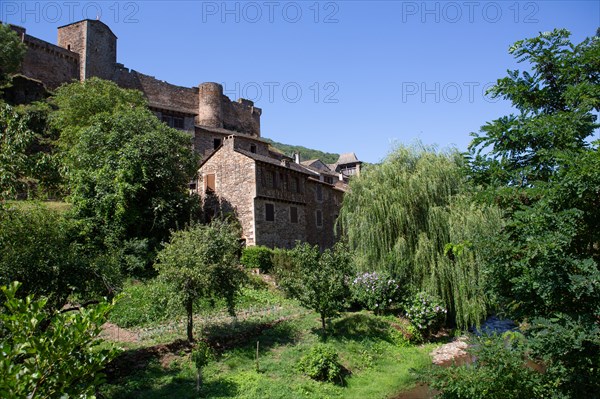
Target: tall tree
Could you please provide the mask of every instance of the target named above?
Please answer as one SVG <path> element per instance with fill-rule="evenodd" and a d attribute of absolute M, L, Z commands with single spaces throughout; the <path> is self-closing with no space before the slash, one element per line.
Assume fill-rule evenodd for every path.
<path fill-rule="evenodd" d="M 189 222 L 191 208 L 198 202 L 189 195 L 187 187 L 198 166 L 198 156 L 191 148 L 190 134 L 170 128 L 160 121 L 147 108 L 141 92 L 121 89 L 114 83 L 93 78 L 82 83 L 75 83 L 59 88 L 54 99 L 58 109 L 52 122 L 60 132 L 59 146 L 72 202 L 77 216 L 91 221 L 109 240 L 120 242 L 127 240 L 148 240 L 151 249 L 169 236 L 169 230 Z"/>
<path fill-rule="evenodd" d="M 164 279 L 173 289 L 173 293 L 179 297 L 186 308 L 187 318 L 187 337 L 189 341 L 193 341 L 193 306 L 195 301 L 201 298 L 226 300 L 229 311 L 233 316 L 237 294 L 246 277 L 245 272 L 238 266 L 238 254 L 240 249 L 238 231 L 226 222 L 216 219 L 208 225 L 196 225 L 184 230 L 174 232 L 169 243 L 158 253 L 155 267 L 159 274 L 159 278 Z"/>
<path fill-rule="evenodd" d="M 350 183 L 350 192 L 346 194 L 340 216 L 340 222 L 357 259 L 357 266 L 364 271 L 385 270 L 401 282 L 403 291 L 424 290 L 443 298 L 450 314 L 459 326 L 464 328 L 478 323 L 488 310 L 481 272 L 482 254 L 486 249 L 486 237 L 501 226 L 501 215 L 495 207 L 484 205 L 479 206 L 472 204 L 469 188 L 462 170 L 463 160 L 457 151 L 436 152 L 434 148 L 417 145 L 410 147 L 400 146 L 388 156 L 383 163 L 368 169 Z"/>
<path fill-rule="evenodd" d="M 600 110 L 600 37 L 589 38 L 576 45 L 571 43 L 567 30 L 555 30 L 515 43 L 509 50 L 519 62 L 529 62 L 529 70 L 511 71 L 492 88 L 492 95 L 510 100 L 520 113 L 497 119 L 483 126 L 471 144 L 471 165 L 473 179 L 487 188 L 488 197 L 502 205 L 505 213 L 510 219 L 503 230 L 493 237 L 487 259 L 486 273 L 491 291 L 503 311 L 518 320 L 527 320 L 530 327 L 528 331 L 533 355 L 541 359 L 546 367 L 545 375 L 555 392 L 571 397 L 595 397 L 600 379 L 600 266 L 600 237 L 598 231 L 600 224 L 599 142 L 590 142 L 591 135 L 599 126 L 596 113 Z"/>

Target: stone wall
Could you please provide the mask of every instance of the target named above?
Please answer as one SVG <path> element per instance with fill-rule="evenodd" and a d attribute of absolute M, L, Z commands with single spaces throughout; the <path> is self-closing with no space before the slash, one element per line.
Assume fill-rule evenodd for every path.
<path fill-rule="evenodd" d="M 11 25 L 11 28 L 18 33 L 22 40 L 27 46 L 27 50 L 21 68 L 20 73 L 25 76 L 42 82 L 48 89 L 52 90 L 65 83 L 80 79 L 80 72 L 79 68 L 80 58 L 78 54 L 34 37 L 26 34 L 26 29 Z"/>
<path fill-rule="evenodd" d="M 217 152 L 200 167 L 198 186 L 202 199 L 206 199 L 205 185 L 206 175 L 215 174 L 215 193 L 221 200 L 224 211 L 233 211 L 240 222 L 247 245 L 255 245 L 254 211 L 255 183 L 256 176 L 255 161 L 233 150 L 233 140 L 226 140 L 221 151 Z"/>
<path fill-rule="evenodd" d="M 137 71 L 118 66 L 116 67 L 113 79 L 119 86 L 130 89 L 136 89 L 142 91 L 147 98 L 151 107 L 185 113 L 192 115 L 197 115 L 198 109 L 198 88 L 194 87 L 191 88 L 174 85 L 164 81 L 159 80 L 154 77 L 137 72 Z"/>
<path fill-rule="evenodd" d="M 308 179 L 306 186 L 307 219 L 306 228 L 306 241 L 313 245 L 317 245 L 322 249 L 331 247 L 336 243 L 335 230 L 335 223 L 340 210 L 343 192 L 330 185 L 313 179 Z M 321 211 L 322 219 L 322 226 L 317 226 L 317 211 Z M 317 200 L 317 187 L 321 186 L 322 200 Z"/>
<path fill-rule="evenodd" d="M 271 199 L 257 198 L 255 201 L 255 211 L 256 239 L 258 244 L 270 247 L 291 248 L 295 245 L 296 241 L 306 241 L 306 236 L 307 214 L 306 208 L 303 204 L 289 203 Z M 274 221 L 266 221 L 266 203 L 274 205 Z M 290 210 L 291 207 L 297 207 L 298 223 L 291 223 Z"/>

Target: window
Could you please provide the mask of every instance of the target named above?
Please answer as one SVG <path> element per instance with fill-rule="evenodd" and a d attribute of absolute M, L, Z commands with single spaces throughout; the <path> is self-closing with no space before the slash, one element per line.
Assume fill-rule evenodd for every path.
<path fill-rule="evenodd" d="M 270 174 L 271 178 L 272 188 L 276 189 L 277 187 L 278 189 L 277 175 L 275 171 L 271 171 Z"/>
<path fill-rule="evenodd" d="M 162 117 L 162 121 L 168 125 L 170 127 L 178 129 L 184 129 L 184 118 L 180 117 L 177 117 L 169 115 L 164 115 L 163 113 Z"/>
<path fill-rule="evenodd" d="M 292 177 L 292 178 L 290 181 L 290 191 L 293 192 L 298 192 L 298 181 L 297 177 Z"/>
<path fill-rule="evenodd" d="M 213 141 L 213 149 L 216 149 L 220 147 L 222 142 L 220 138 L 214 138 Z"/>
<path fill-rule="evenodd" d="M 215 175 L 213 174 L 206 174 L 204 178 L 204 184 L 205 192 L 214 192 L 215 190 Z"/>
<path fill-rule="evenodd" d="M 274 221 L 275 219 L 274 208 L 274 204 L 266 203 L 265 206 L 265 220 L 268 221 Z"/>
<path fill-rule="evenodd" d="M 322 211 L 320 210 L 316 210 L 316 225 L 317 227 L 321 227 L 323 226 L 323 222 Z"/>
<path fill-rule="evenodd" d="M 290 207 L 290 222 L 293 223 L 298 223 L 298 208 L 296 207 Z"/>
<path fill-rule="evenodd" d="M 255 144 L 251 144 L 250 147 L 250 152 L 252 153 L 256 153 L 257 149 Z"/>
<path fill-rule="evenodd" d="M 323 194 L 322 187 L 319 183 L 316 187 L 316 197 L 317 201 L 322 201 L 323 199 Z"/>

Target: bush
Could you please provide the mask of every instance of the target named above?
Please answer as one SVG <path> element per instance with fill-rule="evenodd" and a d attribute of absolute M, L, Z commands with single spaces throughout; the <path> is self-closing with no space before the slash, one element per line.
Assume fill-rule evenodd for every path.
<path fill-rule="evenodd" d="M 309 353 L 302 357 L 299 363 L 299 370 L 303 372 L 311 378 L 320 381 L 325 381 L 332 382 L 338 380 L 343 383 L 343 368 L 339 361 L 338 355 L 332 346 L 325 344 L 317 344 L 310 349 Z"/>
<path fill-rule="evenodd" d="M 158 279 L 153 279 L 144 283 L 138 282 L 130 283 L 126 285 L 123 291 L 123 296 L 115 306 L 109 316 L 110 321 L 124 328 L 142 326 L 165 321 L 176 316 L 184 315 L 183 309 L 181 303 L 176 296 L 173 296 L 168 284 Z"/>
<path fill-rule="evenodd" d="M 5 334 L 0 341 L 0 398 L 93 398 L 98 386 L 104 381 L 103 371 L 107 363 L 117 356 L 117 351 L 112 345 L 102 346 L 97 338 L 108 313 L 113 305 L 105 302 L 75 311 L 63 312 L 53 312 L 46 308 L 47 299 L 35 299 L 32 294 L 23 299 L 16 298 L 16 294 L 20 284 L 15 282 L 7 287 L 0 287 L 3 293 L 2 306 L 0 313 L 0 328 Z"/>
<path fill-rule="evenodd" d="M 251 247 L 247 247 L 243 249 L 242 254 L 240 261 L 245 267 L 253 269 L 259 269 L 263 273 L 269 273 L 273 266 L 272 260 L 273 252 L 270 248 L 262 246 L 253 246 Z"/>
<path fill-rule="evenodd" d="M 444 323 L 447 311 L 439 299 L 423 292 L 419 292 L 405 304 L 405 312 L 407 317 L 416 328 L 424 335 L 428 335 L 439 330 Z"/>
<path fill-rule="evenodd" d="M 372 310 L 378 313 L 395 305 L 399 296 L 399 286 L 396 280 L 392 279 L 389 274 L 381 272 L 365 272 L 357 276 L 352 282 L 351 287 L 353 298 L 360 304 L 367 309 Z"/>
<path fill-rule="evenodd" d="M 464 366 L 453 366 L 446 368 L 434 366 L 424 373 L 424 379 L 430 383 L 430 387 L 440 392 L 438 397 L 444 399 L 510 399 L 556 397 L 553 393 L 547 391 L 542 382 L 543 375 L 526 366 L 525 346 L 520 333 L 506 333 L 502 336 L 486 336 L 477 338 L 469 352 L 478 359 L 475 364 Z"/>

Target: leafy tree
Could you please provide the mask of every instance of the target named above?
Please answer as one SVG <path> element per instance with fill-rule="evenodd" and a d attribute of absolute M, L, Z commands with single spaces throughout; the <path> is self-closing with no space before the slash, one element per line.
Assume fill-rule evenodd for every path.
<path fill-rule="evenodd" d="M 0 23 L 0 89 L 4 88 L 11 80 L 13 75 L 18 72 L 24 56 L 26 52 L 26 46 L 21 41 L 16 33 L 6 24 Z"/>
<path fill-rule="evenodd" d="M 344 306 L 350 294 L 347 280 L 350 278 L 350 257 L 346 247 L 342 244 L 337 243 L 333 250 L 327 249 L 321 254 L 317 246 L 312 247 L 307 243 L 299 244 L 289 252 L 291 259 L 291 267 L 285 269 L 281 268 L 277 270 L 279 284 L 293 297 L 299 300 L 302 305 L 319 313 L 320 315 L 323 333 L 326 334 L 326 318 L 335 316 Z"/>
<path fill-rule="evenodd" d="M 30 197 L 34 194 L 57 192 L 60 181 L 56 159 L 52 155 L 51 132 L 46 129 L 46 121 L 49 111 L 48 107 L 43 104 L 35 104 L 24 107 L 14 108 L 6 104 L 0 104 L 0 198 L 8 199 L 18 197 Z"/>
<path fill-rule="evenodd" d="M 97 296 L 110 294 L 120 283 L 119 260 L 116 254 L 109 252 L 99 252 L 80 239 L 81 225 L 58 212 L 39 205 L 20 203 L 13 206 L 9 205 L 0 206 L 0 285 L 6 285 L 15 280 L 23 281 L 20 291 L 21 296 L 33 295 L 46 297 L 47 306 L 52 309 L 61 309 L 70 295 L 77 295 L 79 299 L 89 299 Z"/>
<path fill-rule="evenodd" d="M 382 271 L 390 273 L 400 284 L 402 293 L 426 291 L 441 298 L 448 309 L 449 315 L 461 329 L 477 323 L 488 313 L 488 305 L 484 288 L 484 276 L 481 272 L 483 260 L 482 254 L 487 251 L 487 238 L 502 225 L 500 212 L 494 206 L 473 204 L 471 189 L 463 173 L 463 159 L 457 151 L 438 152 L 434 148 L 417 145 L 410 147 L 400 146 L 387 157 L 382 164 L 373 166 L 350 182 L 351 190 L 346 194 L 340 214 L 340 223 L 357 260 L 357 267 L 364 271 Z"/>
<path fill-rule="evenodd" d="M 598 142 L 589 143 L 589 138 L 598 126 L 596 112 L 600 111 L 600 39 L 596 37 L 587 39 L 577 45 L 571 44 L 567 30 L 556 30 L 515 43 L 509 51 L 521 62 L 529 61 L 530 71 L 512 71 L 492 89 L 492 95 L 510 100 L 519 112 L 493 121 L 484 126 L 471 144 L 471 165 L 473 179 L 487 188 L 487 198 L 500 204 L 510 220 L 503 229 L 492 238 L 487 257 L 486 273 L 491 292 L 504 312 L 518 320 L 529 320 L 528 335 L 532 356 L 543 361 L 547 368 L 545 377 L 556 393 L 570 397 L 594 397 L 597 393 L 599 375 L 600 343 L 598 339 L 598 322 L 600 318 L 599 193 L 600 184 Z"/>
<path fill-rule="evenodd" d="M 5 297 L 2 301 L 3 309 L 0 313 L 0 330 L 4 333 L 0 342 L 0 396 L 4 398 L 40 398 L 65 397 L 94 398 L 96 389 L 103 381 L 104 376 L 102 371 L 108 362 L 118 354 L 114 348 L 100 347 L 97 338 L 112 304 L 104 303 L 74 312 L 54 313 L 50 318 L 45 308 L 47 299 L 35 299 L 31 295 L 19 300 L 16 296 L 19 284 L 15 282 L 7 287 L 1 287 Z"/>
<path fill-rule="evenodd" d="M 169 235 L 169 230 L 189 222 L 192 210 L 199 201 L 188 194 L 187 185 L 196 172 L 198 157 L 191 147 L 191 137 L 186 133 L 170 128 L 160 121 L 147 109 L 141 92 L 122 89 L 112 83 L 95 78 L 82 83 L 75 83 L 59 88 L 54 100 L 59 108 L 51 121 L 61 132 L 59 143 L 72 203 L 77 217 L 89 220 L 101 229 L 98 233 L 106 237 L 109 242 L 121 243 L 130 240 L 146 240 L 151 250 Z"/>
<path fill-rule="evenodd" d="M 489 90 L 492 97 L 509 100 L 519 112 L 493 120 L 482 127 L 479 134 L 473 133 L 474 139 L 470 145 L 472 176 L 478 183 L 516 187 L 530 187 L 541 181 L 547 181 L 557 172 L 561 154 L 567 151 L 575 151 L 590 147 L 586 140 L 599 125 L 593 111 L 600 112 L 600 37 L 588 38 L 576 46 L 569 41 L 570 33 L 562 28 L 542 34 L 537 37 L 518 41 L 510 47 L 509 51 L 519 63 L 528 62 L 531 66 L 531 71 L 508 70 L 508 76 L 498 80 L 496 85 Z"/>
<path fill-rule="evenodd" d="M 158 253 L 155 267 L 159 274 L 159 278 L 164 279 L 173 289 L 173 293 L 179 296 L 184 304 L 187 314 L 187 337 L 189 341 L 193 341 L 193 303 L 200 298 L 205 298 L 213 300 L 225 298 L 230 314 L 234 315 L 235 302 L 240 289 L 246 278 L 246 274 L 238 265 L 238 255 L 240 248 L 238 240 L 239 234 L 231 225 L 216 218 L 208 225 L 195 225 L 184 230 L 177 231 L 172 234 L 170 242 Z"/>

